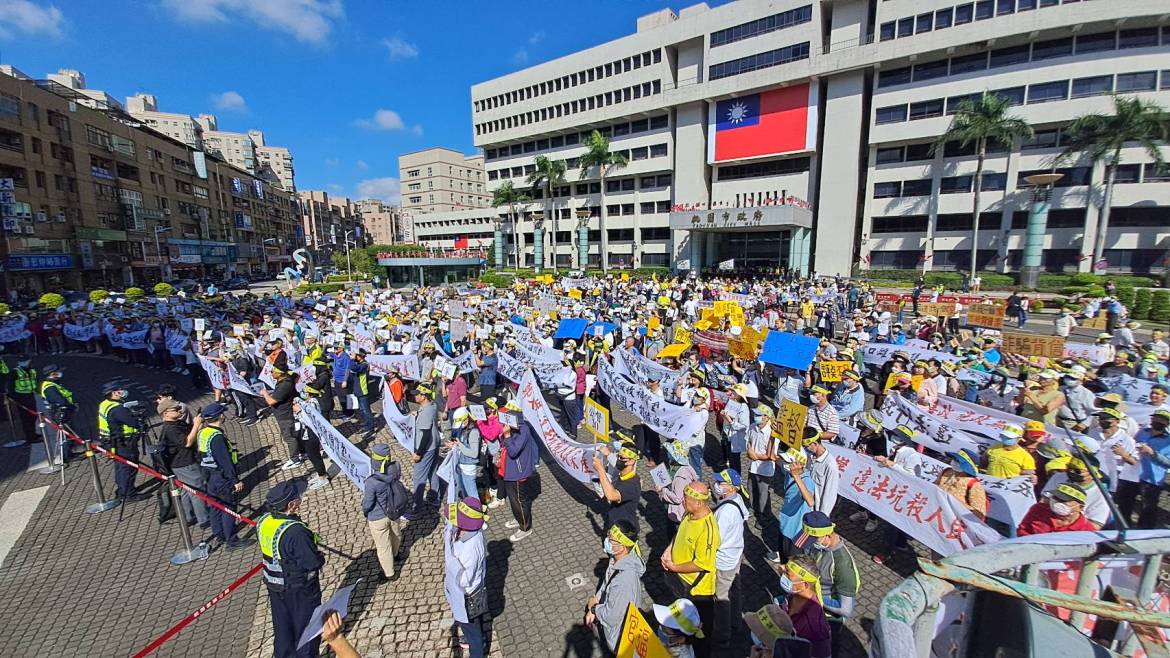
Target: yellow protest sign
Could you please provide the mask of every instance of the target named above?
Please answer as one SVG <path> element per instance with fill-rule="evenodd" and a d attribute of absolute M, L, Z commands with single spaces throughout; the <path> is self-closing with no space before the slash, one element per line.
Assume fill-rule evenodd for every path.
<path fill-rule="evenodd" d="M 655 356 L 656 359 L 661 358 L 677 358 L 689 348 L 691 344 L 673 343 L 661 349 Z"/>
<path fill-rule="evenodd" d="M 968 326 L 976 326 L 994 329 L 1001 330 L 1003 326 L 1005 307 L 994 304 L 972 304 L 969 308 L 967 322 Z"/>
<path fill-rule="evenodd" d="M 726 301 L 714 301 L 713 314 L 718 317 L 723 317 L 731 313 L 734 306 L 734 302 Z"/>
<path fill-rule="evenodd" d="M 753 345 L 744 341 L 732 339 L 728 341 L 728 347 L 731 355 L 740 359 L 751 360 L 756 358 L 756 351 Z"/>
<path fill-rule="evenodd" d="M 661 325 L 661 321 L 659 317 L 655 316 L 651 316 L 648 321 L 648 329 L 657 329 Z"/>
<path fill-rule="evenodd" d="M 919 304 L 920 314 L 938 317 L 948 317 L 954 315 L 956 311 L 956 305 L 952 302 L 927 302 Z"/>
<path fill-rule="evenodd" d="M 773 433 L 787 448 L 795 448 L 800 446 L 807 418 L 808 408 L 798 403 L 785 399 L 776 414 L 773 424 Z"/>
<path fill-rule="evenodd" d="M 700 331 L 704 331 L 710 329 L 712 325 L 711 321 L 707 319 L 703 319 L 695 323 L 694 328 Z"/>
<path fill-rule="evenodd" d="M 714 312 L 713 308 L 704 307 L 700 309 L 700 320 L 710 321 L 710 318 L 714 317 Z"/>
<path fill-rule="evenodd" d="M 582 300 L 582 291 L 574 288 L 568 291 L 568 296 L 575 300 Z"/>
<path fill-rule="evenodd" d="M 1044 336 L 1011 332 L 1003 332 L 1003 346 L 1002 351 L 1009 354 L 1055 358 L 1063 357 L 1065 338 L 1058 336 Z"/>
<path fill-rule="evenodd" d="M 673 343 L 680 343 L 688 345 L 692 344 L 691 332 L 681 327 L 676 327 L 674 332 L 673 339 Z"/>
<path fill-rule="evenodd" d="M 610 417 L 608 409 L 603 406 L 591 397 L 585 397 L 584 422 L 586 428 L 594 437 L 596 441 L 608 441 Z"/>
<path fill-rule="evenodd" d="M 853 361 L 821 361 L 818 365 L 822 381 L 834 383 L 841 381 L 843 373 L 853 367 Z"/>
<path fill-rule="evenodd" d="M 616 654 L 618 658 L 671 658 L 669 654 L 638 609 L 631 602 L 628 606 L 622 627 Z"/>
<path fill-rule="evenodd" d="M 630 277 L 628 273 L 622 273 L 621 276 L 621 281 L 626 282 L 630 280 Z"/>

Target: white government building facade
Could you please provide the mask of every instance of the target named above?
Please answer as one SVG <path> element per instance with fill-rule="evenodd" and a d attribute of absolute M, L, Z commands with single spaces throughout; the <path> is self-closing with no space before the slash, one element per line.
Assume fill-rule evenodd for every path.
<path fill-rule="evenodd" d="M 523 189 L 538 155 L 567 162 L 566 182 L 553 193 L 551 217 L 545 198 L 522 205 L 515 236 L 505 207 L 416 216 L 419 242 L 450 247 L 458 237 L 486 247 L 502 234 L 506 261 L 552 266 L 554 221 L 557 265 L 598 267 L 604 257 L 612 267 L 668 266 L 697 269 L 735 258 L 736 268 L 781 266 L 844 275 L 854 267 L 964 269 L 970 263 L 973 151 L 953 144 L 932 154 L 930 146 L 947 129 L 959 101 L 991 91 L 1013 100 L 1013 113 L 1035 127 L 1035 138 L 993 151 L 987 159 L 981 197 L 978 266 L 987 270 L 1018 271 L 1032 191 L 1023 177 L 1052 170 L 1061 146 L 1061 129 L 1083 113 L 1112 111 L 1111 92 L 1136 95 L 1170 107 L 1170 4 L 1165 0 L 740 0 L 712 8 L 700 3 L 677 12 L 665 9 L 638 19 L 636 33 L 471 87 L 474 144 L 483 150 L 489 192 L 508 181 Z M 1170 229 L 1170 171 L 1156 167 L 1139 147 L 1124 149 L 1104 251 L 1111 271 L 1158 271 L 1165 267 Z M 1105 168 L 1083 159 L 1060 165 L 1063 176 L 1052 192 L 1043 266 L 1047 270 L 1090 271 Z M 593 170 L 582 180 L 577 163 L 584 137 L 597 129 L 630 163 L 607 173 L 604 189 Z"/>

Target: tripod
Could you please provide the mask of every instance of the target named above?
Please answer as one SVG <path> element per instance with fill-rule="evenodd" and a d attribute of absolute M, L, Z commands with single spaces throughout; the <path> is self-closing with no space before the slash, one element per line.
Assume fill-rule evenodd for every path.
<path fill-rule="evenodd" d="M 71 450 L 71 444 L 70 434 L 74 434 L 65 421 L 67 413 L 66 409 L 53 408 L 48 411 L 53 423 L 46 422 L 43 415 L 40 418 L 41 434 L 45 449 L 48 465 L 38 471 L 40 474 L 49 475 L 57 473 L 61 473 L 61 482 L 64 486 L 64 470 L 67 464 L 66 450 Z M 50 430 L 55 431 L 56 456 L 49 438 Z"/>

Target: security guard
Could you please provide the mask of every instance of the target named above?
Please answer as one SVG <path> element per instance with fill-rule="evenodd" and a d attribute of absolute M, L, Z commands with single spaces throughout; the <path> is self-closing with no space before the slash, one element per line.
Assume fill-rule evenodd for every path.
<path fill-rule="evenodd" d="M 123 401 L 129 397 L 129 392 L 118 384 L 111 382 L 105 385 L 102 390 L 105 398 L 98 406 L 98 415 L 97 422 L 100 441 L 114 453 L 134 462 L 139 460 L 138 440 L 141 429 L 138 419 L 124 406 Z M 136 492 L 135 481 L 137 470 L 133 467 L 120 462 L 115 462 L 115 477 L 118 499 L 128 502 L 145 499 L 148 495 Z"/>
<path fill-rule="evenodd" d="M 244 487 L 243 482 L 238 481 L 236 465 L 238 460 L 238 453 L 228 440 L 223 430 L 223 415 L 228 407 L 220 403 L 212 403 L 199 412 L 204 424 L 197 435 L 197 448 L 201 456 L 200 466 L 207 472 L 208 492 L 229 508 L 233 508 L 237 495 Z M 236 534 L 236 521 L 233 516 L 212 505 L 209 513 L 212 532 L 230 551 L 249 545 L 251 540 L 237 539 Z"/>
<path fill-rule="evenodd" d="M 62 386 L 58 383 L 64 372 L 57 365 L 46 365 L 43 371 L 44 378 L 39 387 L 40 396 L 46 406 L 50 420 L 57 426 L 63 426 L 70 422 L 76 409 L 72 392 Z M 62 462 L 67 463 L 71 457 L 72 449 L 72 441 L 66 441 L 62 446 Z M 56 432 L 53 428 L 51 435 Z"/>
<path fill-rule="evenodd" d="M 359 412 L 363 422 L 365 430 L 364 438 L 371 438 L 375 432 L 375 420 L 370 405 L 370 396 L 372 389 L 370 382 L 369 366 L 366 361 L 367 351 L 360 348 L 356 355 L 354 355 L 350 370 L 354 384 L 353 393 L 357 399 Z"/>
<path fill-rule="evenodd" d="M 30 361 L 28 357 L 21 356 L 13 373 L 13 399 L 21 407 L 14 411 L 20 422 L 25 443 L 33 443 L 36 439 L 36 418 L 32 411 L 37 410 L 34 395 L 36 389 L 37 373 L 35 369 L 30 368 Z"/>
<path fill-rule="evenodd" d="M 321 602 L 322 596 L 318 573 L 324 564 L 324 557 L 317 547 L 319 539 L 297 515 L 303 491 L 297 481 L 284 481 L 274 486 L 268 493 L 266 499 L 267 513 L 258 519 L 257 532 L 264 568 L 264 576 L 269 595 L 274 631 L 274 658 L 310 658 L 318 655 L 320 636 L 309 642 L 300 651 L 296 649 L 300 636 L 311 621 L 312 612 Z"/>
<path fill-rule="evenodd" d="M 324 418 L 329 419 L 332 413 L 334 404 L 333 397 L 333 380 L 332 365 L 330 359 L 318 345 L 314 344 L 310 347 L 309 339 L 314 337 L 306 335 L 306 348 L 309 352 L 304 361 L 304 365 L 313 367 L 314 374 L 303 390 L 303 395 L 307 398 L 318 400 L 321 414 Z"/>

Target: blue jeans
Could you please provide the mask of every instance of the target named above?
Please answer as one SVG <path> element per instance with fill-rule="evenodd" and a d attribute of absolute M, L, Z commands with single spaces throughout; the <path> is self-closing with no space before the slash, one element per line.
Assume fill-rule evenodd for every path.
<path fill-rule="evenodd" d="M 413 501 L 413 512 L 418 513 L 423 512 L 427 497 L 425 495 L 428 484 L 435 479 L 438 466 L 437 450 L 432 449 L 423 454 L 419 462 L 412 464 L 412 480 L 414 484 Z M 432 483 L 431 499 L 436 501 L 438 494 L 438 489 Z"/>
<path fill-rule="evenodd" d="M 695 471 L 700 477 L 702 476 L 703 456 L 703 446 L 692 446 L 688 451 L 688 459 L 689 463 Z"/>
<path fill-rule="evenodd" d="M 468 622 L 457 622 L 462 632 L 464 639 L 469 645 L 468 654 L 469 658 L 483 658 L 485 655 L 485 636 L 483 628 L 483 615 L 474 618 L 470 618 Z"/>
<path fill-rule="evenodd" d="M 476 475 L 464 473 L 461 468 L 457 465 L 457 474 L 460 487 L 460 491 L 463 497 L 479 498 L 479 494 L 476 481 Z"/>
<path fill-rule="evenodd" d="M 374 432 L 374 417 L 372 413 L 368 396 L 361 395 L 357 395 L 358 406 L 366 432 Z"/>
<path fill-rule="evenodd" d="M 1018 314 L 1018 328 L 1024 328 L 1028 318 L 1028 312 L 1021 309 Z"/>

